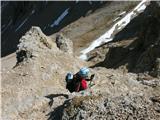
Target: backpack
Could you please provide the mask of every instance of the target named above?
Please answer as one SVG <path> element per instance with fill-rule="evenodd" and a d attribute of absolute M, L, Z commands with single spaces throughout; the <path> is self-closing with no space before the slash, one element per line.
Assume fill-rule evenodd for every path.
<path fill-rule="evenodd" d="M 73 78 L 74 80 L 73 76 L 74 77 L 73 73 L 69 72 L 68 74 L 67 72 L 66 79 L 66 89 L 68 89 L 71 93 L 74 92 L 74 83 L 73 80 L 74 82 Z"/>
<path fill-rule="evenodd" d="M 67 84 L 68 83 L 72 81 L 73 79 L 73 73 L 69 72 L 68 74 L 67 72 L 66 79 Z"/>

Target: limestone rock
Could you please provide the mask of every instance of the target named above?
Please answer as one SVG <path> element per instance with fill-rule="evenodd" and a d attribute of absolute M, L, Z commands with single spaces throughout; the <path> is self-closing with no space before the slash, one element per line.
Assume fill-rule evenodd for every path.
<path fill-rule="evenodd" d="M 57 34 L 56 39 L 56 43 L 58 48 L 64 52 L 66 52 L 70 54 L 74 53 L 73 52 L 73 45 L 72 41 L 66 38 L 61 34 Z"/>
<path fill-rule="evenodd" d="M 65 120 L 73 119 L 78 120 L 84 119 L 85 120 L 91 120 L 89 119 L 95 120 L 99 119 L 104 120 L 119 119 L 123 120 L 124 119 L 157 119 L 159 115 L 152 110 L 154 108 L 154 104 L 151 103 L 151 101 L 141 96 L 133 95 L 132 94 L 132 98 L 130 95 L 116 97 L 112 97 L 108 98 L 107 96 L 103 95 L 104 96 L 81 97 L 73 99 L 69 105 L 64 109 L 64 113 L 62 119 Z"/>
<path fill-rule="evenodd" d="M 52 48 L 56 49 L 55 43 L 48 37 L 42 33 L 41 29 L 38 27 L 33 27 L 20 39 L 20 43 L 18 45 L 18 50 L 16 51 L 17 57 L 17 63 L 28 60 L 30 58 L 37 56 L 37 52 L 41 50 L 42 49 L 52 49 Z"/>

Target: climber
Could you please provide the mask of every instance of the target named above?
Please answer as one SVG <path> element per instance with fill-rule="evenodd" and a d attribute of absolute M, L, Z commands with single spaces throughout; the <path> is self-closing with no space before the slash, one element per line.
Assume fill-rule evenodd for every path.
<path fill-rule="evenodd" d="M 85 81 L 92 81 L 94 77 L 94 74 L 91 75 L 90 78 L 88 78 L 89 70 L 88 68 L 84 67 L 80 69 L 80 71 L 73 75 L 72 73 L 68 73 L 66 76 L 66 84 L 67 82 L 66 88 L 71 92 L 78 92 L 82 90 L 84 90 L 88 88 L 87 82 Z"/>

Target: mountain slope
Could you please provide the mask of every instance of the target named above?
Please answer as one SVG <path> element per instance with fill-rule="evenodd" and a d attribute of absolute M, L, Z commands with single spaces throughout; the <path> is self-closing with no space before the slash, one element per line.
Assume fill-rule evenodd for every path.
<path fill-rule="evenodd" d="M 76 22 L 68 26 L 61 31 L 50 36 L 46 36 L 39 27 L 32 27 L 19 41 L 18 49 L 15 56 L 9 56 L 5 59 L 2 59 L 2 87 L 1 91 L 2 99 L 2 119 L 24 120 L 28 119 L 39 120 L 56 120 L 83 119 L 92 120 L 103 119 L 154 119 L 158 120 L 160 117 L 160 88 L 159 71 L 160 65 L 158 61 L 156 64 L 155 70 L 149 71 L 157 74 L 150 76 L 147 72 L 143 72 L 143 70 L 139 73 L 136 67 L 146 69 L 145 63 L 151 62 L 148 53 L 158 59 L 159 47 L 159 28 L 158 30 L 159 20 L 159 2 L 151 2 L 145 11 L 128 24 L 123 30 L 116 34 L 114 39 L 112 42 L 101 45 L 90 53 L 89 54 L 90 58 L 88 62 L 80 60 L 75 52 L 75 48 L 82 49 L 82 47 L 75 47 L 75 41 L 71 39 L 71 34 L 76 29 Z M 95 85 L 84 91 L 77 93 L 70 93 L 65 87 L 65 74 L 70 71 L 76 73 L 82 66 L 91 66 L 90 71 L 96 75 L 94 79 Z M 124 61 L 130 62 L 130 60 L 134 61 L 136 66 L 132 68 L 135 72 L 130 72 Z M 81 37 L 86 33 L 81 32 L 77 33 L 79 35 L 72 36 L 72 38 Z M 142 24 L 142 29 L 138 30 L 140 23 L 140 21 L 145 19 L 147 21 Z M 12 68 L 11 68 L 13 57 L 16 57 L 16 62 Z M 154 68 L 151 63 L 147 65 L 148 70 Z M 86 22 L 88 19 L 80 19 L 77 23 Z M 103 8 L 95 14 L 102 14 Z M 87 46 L 82 39 L 82 45 Z M 90 20 L 94 15 L 87 18 Z M 83 30 L 88 32 L 88 28 Z M 70 28 L 75 28 L 72 30 L 70 32 Z M 90 37 L 85 39 L 87 40 L 91 39 Z M 111 18 L 110 22 L 114 23 Z M 77 53 L 81 52 L 77 49 Z M 118 11 L 114 17 L 119 13 Z M 112 66 L 107 67 L 108 64 Z M 101 32 L 106 28 L 104 27 Z M 129 33 L 127 35 L 123 33 Z M 109 27 L 108 24 L 105 26 Z"/>
<path fill-rule="evenodd" d="M 2 116 L 3 119 L 31 119 L 32 117 L 35 119 L 43 118 L 45 115 L 41 118 L 37 113 L 35 114 L 36 111 L 43 112 L 42 105 L 48 105 L 48 101 L 43 97 L 53 93 L 56 94 L 65 94 L 68 92 L 65 88 L 65 82 L 64 80 L 66 72 L 71 70 L 74 72 L 76 71 L 85 64 L 70 53 L 61 51 L 53 40 L 43 34 L 40 29 L 36 27 L 32 27 L 31 30 L 26 33 L 20 40 L 19 48 L 17 52 L 17 64 L 10 70 L 2 73 L 2 109 L 3 107 Z"/>

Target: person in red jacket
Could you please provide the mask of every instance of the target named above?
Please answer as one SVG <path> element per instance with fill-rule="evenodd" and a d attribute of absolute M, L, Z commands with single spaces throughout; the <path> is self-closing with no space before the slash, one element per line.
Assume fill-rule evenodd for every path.
<path fill-rule="evenodd" d="M 74 75 L 73 76 L 71 82 L 67 83 L 67 84 L 66 88 L 71 92 L 78 92 L 84 90 L 88 88 L 87 81 L 91 81 L 93 79 L 94 75 L 94 74 L 90 76 L 92 77 L 88 78 L 89 70 L 88 68 L 84 67 L 85 68 L 81 68 L 79 72 Z"/>

